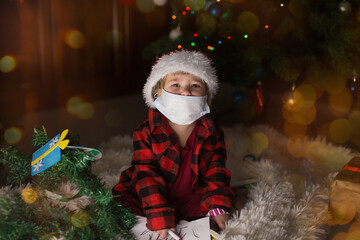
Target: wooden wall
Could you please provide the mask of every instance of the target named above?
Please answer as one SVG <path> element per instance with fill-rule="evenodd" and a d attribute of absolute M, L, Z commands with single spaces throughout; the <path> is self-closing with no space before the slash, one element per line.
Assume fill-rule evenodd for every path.
<path fill-rule="evenodd" d="M 148 27 L 146 20 L 148 14 L 140 12 L 134 3 L 126 5 L 117 0 L 2 0 L 0 4 L 0 58 L 9 55 L 15 58 L 17 64 L 14 71 L 6 73 L 0 72 L 0 120 L 3 126 L 26 113 L 65 106 L 67 100 L 73 96 L 78 96 L 90 101 L 139 92 L 149 72 L 150 64 L 141 58 L 143 48 L 164 34 L 168 34 L 170 21 L 166 19 L 159 27 Z M 67 39 L 74 37 L 76 46 L 76 38 L 80 34 L 80 40 L 83 35 L 85 41 L 79 49 L 68 46 Z M 117 38 L 109 33 L 114 29 L 118 30 Z M 162 11 L 169 15 L 167 7 L 162 7 Z"/>

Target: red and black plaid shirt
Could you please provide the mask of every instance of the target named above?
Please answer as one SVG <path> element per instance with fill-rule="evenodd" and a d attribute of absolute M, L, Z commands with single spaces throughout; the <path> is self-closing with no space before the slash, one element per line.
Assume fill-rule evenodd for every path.
<path fill-rule="evenodd" d="M 121 174 L 119 183 L 113 189 L 114 194 L 129 194 L 140 198 L 142 207 L 147 219 L 147 227 L 151 230 L 156 230 L 175 227 L 174 208 L 167 203 L 166 193 L 172 186 L 176 178 L 180 163 L 180 146 L 174 132 L 168 123 L 166 118 L 156 109 L 149 109 L 149 118 L 140 125 L 133 133 L 133 141 L 134 151 L 132 159 L 132 166 L 126 170 Z M 191 160 L 191 168 L 195 179 L 192 185 L 192 190 L 196 193 L 200 193 L 202 196 L 200 205 L 205 214 L 210 210 L 214 208 L 221 208 L 230 212 L 231 204 L 231 200 L 233 193 L 229 186 L 231 176 L 230 171 L 225 168 L 226 154 L 226 150 L 223 131 L 216 127 L 209 114 L 199 119 L 200 125 L 194 153 Z"/>

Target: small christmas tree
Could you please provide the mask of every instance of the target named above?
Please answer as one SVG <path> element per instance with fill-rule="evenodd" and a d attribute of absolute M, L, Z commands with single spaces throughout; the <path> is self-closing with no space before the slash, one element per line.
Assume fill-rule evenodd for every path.
<path fill-rule="evenodd" d="M 46 170 L 34 176 L 31 176 L 31 157 L 21 153 L 14 145 L 0 150 L 0 162 L 9 168 L 9 174 L 7 178 L 7 186 L 0 189 L 0 239 L 112 239 L 116 238 L 133 239 L 129 231 L 135 223 L 135 218 L 129 209 L 122 207 L 120 203 L 114 201 L 111 190 L 105 189 L 103 184 L 98 177 L 91 173 L 91 164 L 94 160 L 92 155 L 79 149 L 67 148 L 62 151 L 61 160 Z M 43 130 L 34 129 L 33 144 L 36 148 L 40 148 L 50 140 Z M 70 145 L 78 145 L 79 137 L 70 137 Z"/>

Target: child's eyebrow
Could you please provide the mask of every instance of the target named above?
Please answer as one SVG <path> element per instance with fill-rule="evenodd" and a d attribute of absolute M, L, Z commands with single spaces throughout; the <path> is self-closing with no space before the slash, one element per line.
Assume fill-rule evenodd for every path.
<path fill-rule="evenodd" d="M 168 78 L 167 81 L 168 83 L 173 82 L 179 81 L 179 78 L 176 76 L 172 76 Z M 203 83 L 205 82 L 201 79 L 199 78 L 195 78 L 190 81 L 194 81 L 199 83 Z"/>
<path fill-rule="evenodd" d="M 178 77 L 174 76 L 175 77 L 170 77 L 168 80 L 168 82 L 172 82 L 177 81 L 180 79 Z"/>
<path fill-rule="evenodd" d="M 192 80 L 200 83 L 204 83 L 204 81 L 199 78 L 197 78 L 195 79 Z"/>

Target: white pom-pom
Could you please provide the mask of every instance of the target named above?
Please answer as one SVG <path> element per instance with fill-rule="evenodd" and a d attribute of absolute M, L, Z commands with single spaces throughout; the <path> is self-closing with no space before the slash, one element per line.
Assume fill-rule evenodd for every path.
<path fill-rule="evenodd" d="M 176 28 L 171 30 L 169 34 L 170 39 L 174 40 L 182 35 L 182 33 L 180 27 L 178 27 Z"/>
<path fill-rule="evenodd" d="M 158 7 L 164 6 L 167 2 L 167 0 L 154 0 L 155 5 L 160 6 Z"/>

